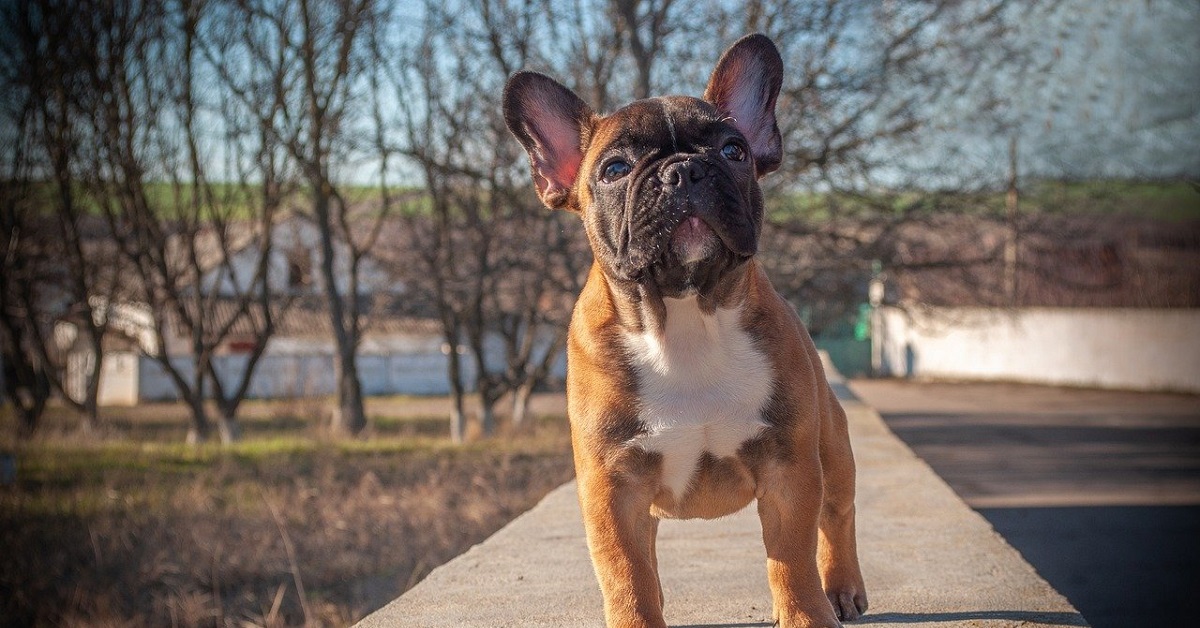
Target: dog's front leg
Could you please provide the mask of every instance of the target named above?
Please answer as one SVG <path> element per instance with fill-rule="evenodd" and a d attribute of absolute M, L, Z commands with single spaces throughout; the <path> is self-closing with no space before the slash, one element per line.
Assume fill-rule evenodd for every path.
<path fill-rule="evenodd" d="M 822 588 L 816 557 L 818 538 L 818 523 L 822 500 L 821 475 L 819 463 L 814 452 L 811 456 L 797 453 L 799 459 L 780 464 L 772 469 L 764 491 L 759 497 L 758 506 L 767 558 L 768 578 L 772 593 L 775 619 L 781 628 L 828 628 L 841 627 Z"/>
<path fill-rule="evenodd" d="M 656 567 L 655 540 L 658 521 L 649 513 L 653 494 L 651 482 L 634 481 L 603 469 L 592 469 L 579 474 L 579 492 L 588 544 L 596 574 L 603 594 L 606 622 L 610 628 L 651 628 L 666 627 L 662 614 L 663 600 Z"/>

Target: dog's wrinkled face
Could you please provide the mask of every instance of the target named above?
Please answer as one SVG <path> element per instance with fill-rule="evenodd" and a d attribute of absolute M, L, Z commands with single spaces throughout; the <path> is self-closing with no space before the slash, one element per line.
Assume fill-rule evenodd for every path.
<path fill-rule="evenodd" d="M 737 42 L 720 60 L 702 99 L 678 96 L 638 100 L 607 116 L 596 116 L 573 92 L 541 74 L 522 72 L 510 79 L 505 95 L 505 114 L 509 127 L 528 151 L 538 192 L 546 206 L 581 212 L 598 263 L 610 279 L 654 286 L 663 297 L 709 292 L 730 272 L 756 253 L 763 216 L 763 200 L 756 179 L 777 167 L 782 152 L 773 110 L 782 79 L 782 64 L 774 45 L 763 36 L 750 36 Z"/>
<path fill-rule="evenodd" d="M 693 290 L 703 292 L 727 272 L 755 254 L 763 216 L 762 201 L 747 140 L 731 121 L 711 104 L 695 98 L 671 97 L 638 101 L 598 121 L 579 175 L 578 195 L 594 252 L 608 276 L 627 281 L 654 281 L 664 296 L 673 296 Z"/>

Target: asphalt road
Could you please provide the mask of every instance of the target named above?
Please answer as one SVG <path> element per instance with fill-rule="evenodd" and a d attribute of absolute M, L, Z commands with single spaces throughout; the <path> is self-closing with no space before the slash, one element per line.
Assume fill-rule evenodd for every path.
<path fill-rule="evenodd" d="M 917 383 L 891 380 L 856 380 L 850 384 L 855 393 L 877 409 L 889 427 L 976 510 L 1097 628 L 1121 628 L 1145 626 L 1200 626 L 1200 396 L 1084 390 L 1012 384 Z"/>

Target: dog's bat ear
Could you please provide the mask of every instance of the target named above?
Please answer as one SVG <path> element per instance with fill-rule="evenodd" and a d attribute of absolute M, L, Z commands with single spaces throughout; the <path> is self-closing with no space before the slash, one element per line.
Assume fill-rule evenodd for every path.
<path fill-rule="evenodd" d="M 503 97 L 504 116 L 507 126 L 524 147 L 529 156 L 534 183 L 538 194 L 544 204 L 552 210 L 566 206 L 582 160 L 584 135 L 594 115 L 591 109 L 570 90 L 547 76 L 533 72 L 518 72 L 508 80 Z"/>
<path fill-rule="evenodd" d="M 761 176 L 778 168 L 782 158 L 781 136 L 776 121 L 775 108 L 783 77 L 783 63 L 777 48 L 769 38 L 761 34 L 751 34 L 737 41 L 722 55 L 708 82 L 703 98 L 732 119 L 732 123 L 748 140 L 758 175 Z"/>

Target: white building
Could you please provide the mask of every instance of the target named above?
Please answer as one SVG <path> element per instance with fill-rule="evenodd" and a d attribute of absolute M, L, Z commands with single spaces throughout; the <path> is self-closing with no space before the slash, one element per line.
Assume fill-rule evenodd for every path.
<path fill-rule="evenodd" d="M 276 330 L 257 364 L 248 392 L 249 398 L 281 398 L 327 395 L 335 392 L 335 346 L 318 265 L 318 231 L 309 221 L 294 217 L 277 224 L 268 265 L 270 286 L 280 286 L 274 316 Z M 363 305 L 365 328 L 358 355 L 358 368 L 364 395 L 414 394 L 425 395 L 449 393 L 448 364 L 449 345 L 444 341 L 439 321 L 429 317 L 402 316 L 372 311 L 371 303 L 404 300 L 404 286 L 393 280 L 376 258 L 366 257 L 361 264 L 359 298 Z M 179 398 L 171 377 L 155 357 L 163 351 L 186 379 L 192 376 L 191 346 L 184 327 L 168 316 L 164 346 L 159 348 L 150 311 L 145 303 L 126 303 L 97 308 L 109 317 L 110 332 L 105 339 L 99 398 L 100 405 L 131 405 L 143 401 Z M 236 287 L 250 282 L 259 258 L 258 241 L 250 235 L 244 236 L 225 265 L 216 254 L 202 283 L 207 290 L 217 286 L 219 294 L 226 299 L 216 307 L 216 318 L 226 320 L 234 314 Z M 241 378 L 254 342 L 252 320 L 240 320 L 217 349 L 214 363 L 224 386 L 232 386 Z M 67 352 L 67 389 L 74 396 L 82 396 L 90 353 L 70 323 L 61 323 L 57 332 L 60 346 Z M 462 360 L 464 385 L 473 386 L 475 374 L 473 360 Z M 565 373 L 565 359 L 559 359 L 554 373 L 561 378 Z"/>

